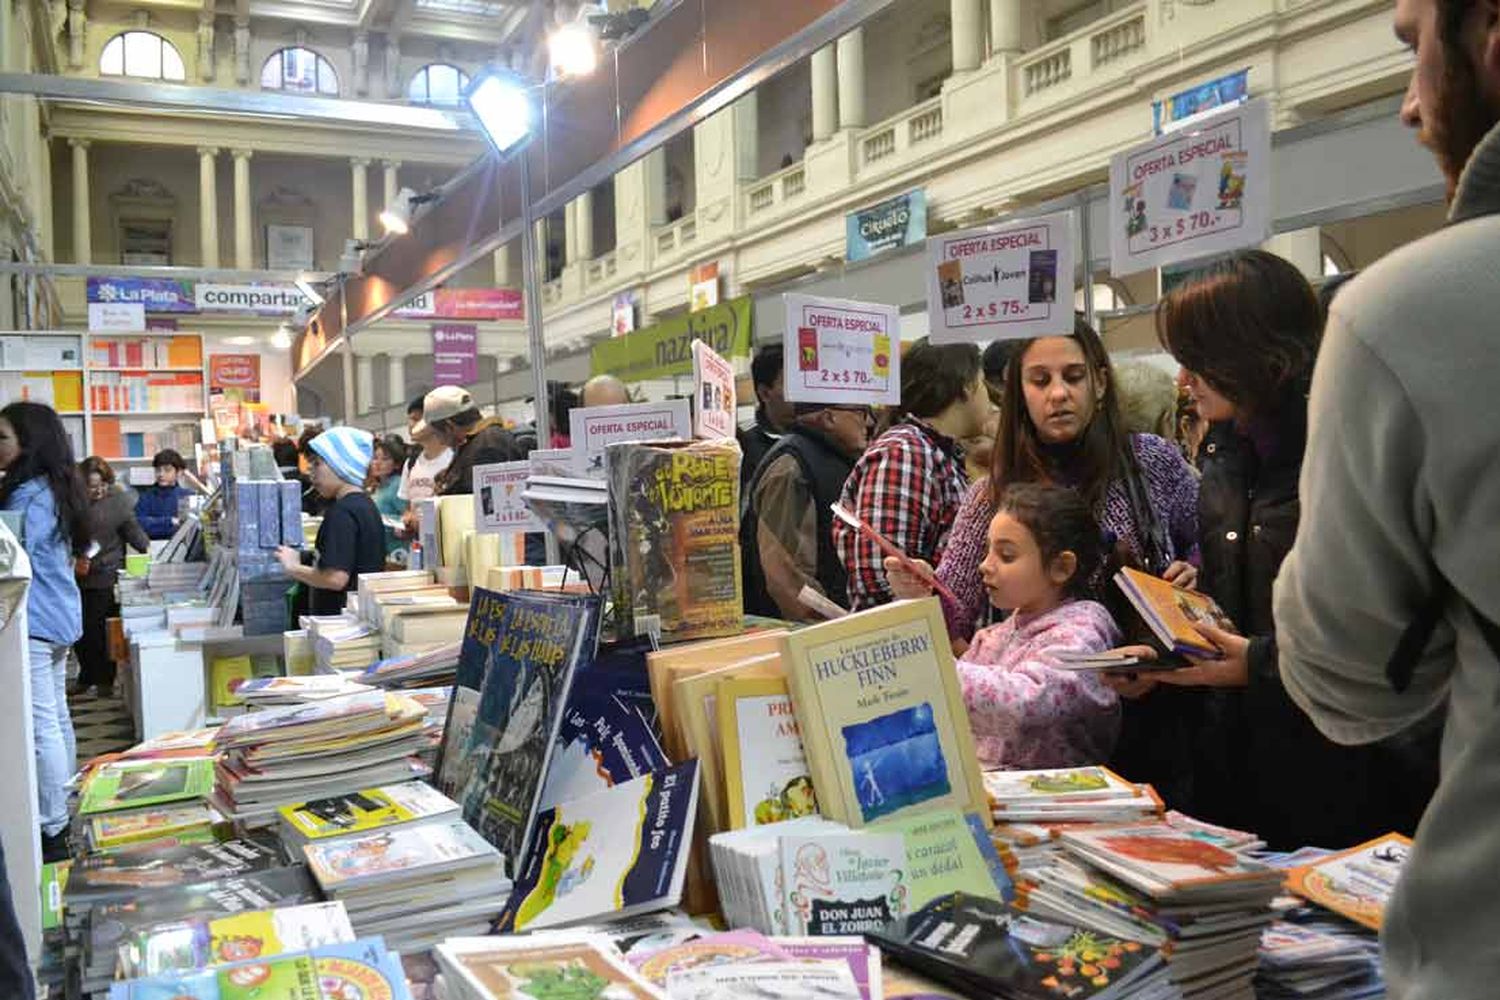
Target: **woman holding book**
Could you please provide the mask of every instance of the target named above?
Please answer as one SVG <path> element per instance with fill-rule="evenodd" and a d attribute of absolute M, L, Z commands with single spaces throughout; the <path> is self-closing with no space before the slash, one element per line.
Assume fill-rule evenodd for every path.
<path fill-rule="evenodd" d="M 108 656 L 107 620 L 119 613 L 114 593 L 119 572 L 124 566 L 126 544 L 140 552 L 148 551 L 150 540 L 135 516 L 137 501 L 135 493 L 116 481 L 113 469 L 102 458 L 91 456 L 78 465 L 88 497 L 87 519 L 91 554 L 80 557 L 76 567 L 81 595 L 83 635 L 73 647 L 81 669 L 77 681 L 69 693 L 77 697 L 96 685 L 99 698 L 112 698 L 116 664 Z"/>
<path fill-rule="evenodd" d="M 66 698 L 66 665 L 69 648 L 82 636 L 81 598 L 75 575 L 75 557 L 82 555 L 88 543 L 87 504 L 64 426 L 52 408 L 34 402 L 15 402 L 0 410 L 0 509 L 21 514 L 21 543 L 31 564 L 32 578 L 27 597 L 28 651 L 43 857 L 48 861 L 62 860 L 68 853 L 67 782 L 73 773 L 76 754 L 75 738 Z"/>
<path fill-rule="evenodd" d="M 1157 310 L 1158 337 L 1183 367 L 1179 377 L 1201 418 L 1210 425 L 1199 455 L 1203 474 L 1199 504 L 1202 562 L 1199 587 L 1217 601 L 1239 628 L 1238 636 L 1207 625 L 1199 628 L 1224 656 L 1116 687 L 1128 696 L 1149 700 L 1158 686 L 1206 688 L 1203 720 L 1191 754 L 1198 776 L 1190 809 L 1202 819 L 1255 831 L 1277 850 L 1309 845 L 1340 849 L 1395 829 L 1411 834 L 1436 782 L 1436 735 L 1353 748 L 1332 744 L 1288 697 L 1280 681 L 1272 607 L 1272 583 L 1296 536 L 1300 509 L 1298 486 L 1307 431 L 1307 400 L 1324 314 L 1311 285 L 1291 263 L 1264 251 L 1250 250 L 1222 261 L 1164 298 Z"/>

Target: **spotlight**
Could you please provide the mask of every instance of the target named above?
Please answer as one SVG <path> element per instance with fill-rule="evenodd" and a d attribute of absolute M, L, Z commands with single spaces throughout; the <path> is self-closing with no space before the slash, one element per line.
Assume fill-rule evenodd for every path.
<path fill-rule="evenodd" d="M 489 69 L 478 75 L 464 96 L 465 103 L 478 120 L 488 139 L 500 154 L 506 154 L 531 135 L 535 120 L 533 100 L 528 87 L 517 77 L 504 71 Z"/>
<path fill-rule="evenodd" d="M 340 257 L 338 271 L 343 274 L 358 276 L 363 273 L 364 263 L 364 251 L 370 248 L 373 244 L 357 239 L 347 239 Z"/>
<path fill-rule="evenodd" d="M 270 337 L 270 346 L 275 349 L 282 350 L 289 349 L 292 344 L 292 337 L 290 329 L 286 324 L 281 324 Z"/>
<path fill-rule="evenodd" d="M 560 78 L 589 76 L 596 69 L 599 56 L 596 36 L 587 24 L 575 22 L 560 26 L 553 31 L 548 39 L 548 50 L 553 76 Z"/>
<path fill-rule="evenodd" d="M 409 231 L 412 218 L 416 206 L 438 200 L 438 192 L 431 192 L 419 195 L 410 188 L 403 187 L 398 193 L 390 206 L 380 213 L 379 219 L 388 235 L 406 235 Z"/>

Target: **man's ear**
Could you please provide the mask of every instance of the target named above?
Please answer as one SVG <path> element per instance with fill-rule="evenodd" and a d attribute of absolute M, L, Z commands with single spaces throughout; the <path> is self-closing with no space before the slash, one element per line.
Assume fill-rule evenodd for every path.
<path fill-rule="evenodd" d="M 1059 554 L 1052 559 L 1048 568 L 1048 576 L 1052 583 L 1058 586 L 1064 586 L 1071 580 L 1078 569 L 1078 559 L 1076 554 L 1070 549 Z"/>

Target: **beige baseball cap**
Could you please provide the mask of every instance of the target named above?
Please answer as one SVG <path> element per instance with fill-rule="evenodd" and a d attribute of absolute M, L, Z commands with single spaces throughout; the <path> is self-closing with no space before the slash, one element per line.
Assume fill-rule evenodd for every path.
<path fill-rule="evenodd" d="M 478 408 L 469 392 L 461 387 L 449 385 L 436 387 L 424 397 L 423 424 L 430 426 L 437 421 L 451 419 L 461 414 L 477 410 Z"/>
<path fill-rule="evenodd" d="M 430 433 L 431 429 L 425 420 L 420 420 L 410 429 L 410 437 L 415 441 L 420 441 Z"/>

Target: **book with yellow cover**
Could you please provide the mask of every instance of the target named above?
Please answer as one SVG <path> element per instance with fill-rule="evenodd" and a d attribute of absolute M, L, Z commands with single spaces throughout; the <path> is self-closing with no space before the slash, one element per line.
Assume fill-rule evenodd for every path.
<path fill-rule="evenodd" d="M 767 824 L 817 813 L 817 801 L 785 676 L 761 678 L 732 676 L 717 681 L 716 702 L 724 779 L 726 829 Z"/>
<path fill-rule="evenodd" d="M 1230 632 L 1236 631 L 1234 624 L 1211 597 L 1175 586 L 1155 576 L 1127 567 L 1116 574 L 1115 581 L 1168 653 L 1206 658 L 1219 658 L 1223 653 L 1196 628 L 1196 624 L 1208 624 Z"/>
<path fill-rule="evenodd" d="M 671 690 L 676 680 L 693 673 L 701 673 L 738 662 L 750 657 L 780 652 L 780 638 L 786 633 L 782 630 L 768 630 L 730 638 L 676 645 L 647 654 L 647 668 L 652 698 L 657 708 L 663 736 L 663 746 L 671 759 L 679 760 L 687 756 L 685 738 L 678 724 Z"/>
<path fill-rule="evenodd" d="M 410 781 L 282 807 L 279 811 L 283 839 L 291 845 L 324 840 L 419 822 L 455 818 L 460 811 L 457 803 L 422 781 Z"/>
<path fill-rule="evenodd" d="M 251 658 L 247 655 L 219 657 L 211 661 L 211 675 L 214 706 L 220 708 L 243 705 L 243 703 L 236 693 L 239 685 L 253 678 L 253 666 Z"/>
<path fill-rule="evenodd" d="M 778 653 L 750 658 L 734 664 L 684 678 L 673 685 L 672 693 L 677 713 L 686 738 L 686 756 L 699 758 L 702 775 L 702 800 L 707 814 L 700 818 L 710 834 L 727 828 L 727 814 L 725 806 L 723 761 L 720 754 L 721 734 L 718 729 L 717 692 L 720 681 L 733 677 L 756 677 L 761 678 L 781 676 L 785 668 Z"/>
<path fill-rule="evenodd" d="M 822 815 L 857 828 L 881 819 L 947 807 L 989 818 L 989 805 L 944 621 L 937 598 L 898 602 L 791 633 L 782 639 L 794 705 Z"/>
<path fill-rule="evenodd" d="M 107 813 L 89 819 L 89 840 L 95 850 L 105 850 L 149 840 L 155 840 L 200 830 L 208 831 L 219 818 L 212 808 L 202 801 L 179 805 L 170 805 L 138 811 Z"/>

